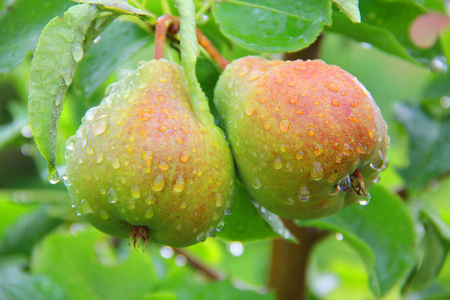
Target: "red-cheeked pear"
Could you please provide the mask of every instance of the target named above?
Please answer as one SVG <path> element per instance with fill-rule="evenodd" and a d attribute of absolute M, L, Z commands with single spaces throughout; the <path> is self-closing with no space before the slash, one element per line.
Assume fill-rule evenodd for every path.
<path fill-rule="evenodd" d="M 215 102 L 230 143 L 239 175 L 251 197 L 272 212 L 291 219 L 305 219 L 318 218 L 332 214 L 355 202 L 368 203 L 370 186 L 379 180 L 379 173 L 388 165 L 387 150 L 389 143 L 386 124 L 377 105 L 365 87 L 352 75 L 336 66 L 328 65 L 320 60 L 301 61 L 269 61 L 263 58 L 250 56 L 233 61 L 221 75 L 215 90 Z"/>

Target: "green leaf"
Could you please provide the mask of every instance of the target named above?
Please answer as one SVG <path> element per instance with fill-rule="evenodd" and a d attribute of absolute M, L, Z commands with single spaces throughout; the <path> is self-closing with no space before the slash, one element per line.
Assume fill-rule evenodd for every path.
<path fill-rule="evenodd" d="M 44 208 L 40 207 L 39 209 L 23 216 L 17 221 L 9 227 L 0 241 L 0 255 L 22 254 L 29 256 L 35 245 L 39 242 L 50 232 L 63 223 L 63 220 L 49 216 Z"/>
<path fill-rule="evenodd" d="M 41 32 L 50 19 L 63 12 L 73 5 L 70 1 L 54 0 L 37 1 L 33 0 L 15 0 L 0 13 L 0 73 L 4 73 L 16 67 L 25 57 L 28 53 L 34 50 L 38 42 L 39 36 Z"/>
<path fill-rule="evenodd" d="M 84 52 L 98 35 L 115 17 L 109 13 L 102 13 L 94 6 L 84 4 L 71 7 L 64 15 L 62 19 L 56 17 L 46 26 L 40 38 L 31 66 L 28 108 L 30 125 L 37 145 L 41 153 L 48 163 L 49 169 L 49 179 L 53 182 L 57 181 L 57 175 L 55 165 L 55 146 L 58 122 L 61 112 L 63 100 L 69 86 L 72 82 L 76 67 L 83 57 Z"/>
<path fill-rule="evenodd" d="M 225 300 L 234 299 L 259 300 L 270 300 L 275 299 L 272 293 L 264 295 L 259 294 L 255 291 L 240 289 L 233 286 L 231 282 L 227 280 L 215 283 L 211 283 L 207 285 L 199 286 L 183 286 L 179 288 L 177 292 L 180 300 L 203 299 Z"/>
<path fill-rule="evenodd" d="M 93 43 L 93 45 L 87 50 L 83 59 L 80 63 L 77 69 L 74 80 L 74 84 L 80 86 L 85 97 L 89 98 L 95 91 L 109 76 L 117 67 L 133 54 L 144 46 L 152 42 L 154 38 L 153 34 L 150 34 L 135 24 L 118 19 L 101 33 L 98 41 Z"/>
<path fill-rule="evenodd" d="M 52 300 L 67 299 L 63 290 L 47 278 L 40 275 L 33 275 L 23 272 L 19 266 L 9 266 L 4 268 L 0 268 L 0 299 L 22 299 L 45 300 Z"/>
<path fill-rule="evenodd" d="M 359 0 L 333 0 L 337 5 L 349 19 L 353 22 L 357 23 L 361 22 L 361 17 L 358 5 Z"/>
<path fill-rule="evenodd" d="M 213 12 L 222 32 L 235 43 L 245 48 L 261 52 L 291 52 L 299 50 L 306 47 L 312 43 L 323 29 L 325 24 L 331 24 L 331 1 L 325 0 L 311 0 L 299 1 L 281 0 L 277 1 L 263 0 L 226 0 L 214 2 Z"/>
<path fill-rule="evenodd" d="M 443 55 L 440 43 L 436 43 L 432 48 L 426 49 L 420 49 L 414 46 L 410 39 L 409 32 L 409 27 L 413 20 L 427 11 L 415 1 L 404 1 L 380 0 L 378 1 L 360 1 L 359 6 L 361 14 L 361 23 L 353 23 L 346 16 L 339 12 L 333 12 L 333 25 L 326 30 L 339 33 L 352 38 L 358 41 L 368 43 L 382 50 L 395 55 L 412 62 L 421 63 L 432 66 L 435 60 Z"/>
<path fill-rule="evenodd" d="M 358 252 L 366 266 L 370 279 L 370 287 L 377 296 L 384 295 L 396 284 L 402 280 L 414 262 L 416 241 L 413 222 L 405 206 L 400 198 L 380 185 L 374 185 L 370 191 L 372 198 L 369 206 L 353 205 L 332 216 L 316 220 L 296 221 L 300 226 L 312 226 L 334 231 L 343 234 L 343 240 L 347 242 Z"/>
<path fill-rule="evenodd" d="M 409 136 L 409 166 L 398 171 L 405 180 L 410 191 L 418 191 L 427 186 L 428 182 L 432 179 L 438 179 L 446 174 L 450 171 L 450 114 L 441 118 L 435 118 L 427 113 L 418 105 L 402 103 L 397 103 L 394 108 L 397 120 L 405 126 Z"/>
<path fill-rule="evenodd" d="M 425 232 L 419 246 L 419 259 L 417 264 L 410 274 L 408 279 L 403 288 L 403 291 L 415 291 L 424 289 L 431 285 L 438 275 L 444 264 L 448 251 L 447 243 L 441 235 L 441 233 L 430 218 L 430 211 L 423 211 L 422 222 Z M 436 219 L 437 215 L 432 217 Z M 447 226 L 446 230 L 449 230 Z"/>
<path fill-rule="evenodd" d="M 67 299 L 138 299 L 151 292 L 157 282 L 157 278 L 149 255 L 136 251 L 132 247 L 128 249 L 128 257 L 123 261 L 118 261 L 117 255 L 105 237 L 97 231 L 91 229 L 79 232 L 75 235 L 53 235 L 44 240 L 33 257 L 32 266 L 33 270 L 47 276 L 66 290 L 68 295 Z"/>
<path fill-rule="evenodd" d="M 117 0 L 70 0 L 79 3 L 83 3 L 94 4 L 99 5 L 101 9 L 119 14 L 128 15 L 132 15 L 140 17 L 145 20 L 149 21 L 156 24 L 156 16 L 150 13 L 137 8 L 129 4 L 125 1 Z"/>
<path fill-rule="evenodd" d="M 270 238 L 283 237 L 288 239 L 292 238 L 289 231 L 284 226 L 279 217 L 265 210 L 258 205 L 259 209 L 252 203 L 243 186 L 240 182 L 236 182 L 235 191 L 235 196 L 233 199 L 233 212 L 230 216 L 225 216 L 224 220 L 225 224 L 225 228 L 223 231 L 219 232 L 217 236 L 225 240 L 246 242 L 266 239 Z"/>

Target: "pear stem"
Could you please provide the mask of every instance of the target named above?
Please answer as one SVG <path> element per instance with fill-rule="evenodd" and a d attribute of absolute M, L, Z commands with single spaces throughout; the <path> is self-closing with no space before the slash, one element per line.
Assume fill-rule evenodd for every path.
<path fill-rule="evenodd" d="M 158 60 L 164 57 L 164 45 L 167 33 L 172 25 L 175 23 L 175 17 L 170 15 L 163 15 L 157 19 L 158 24 L 157 22 L 155 33 L 155 47 L 154 59 Z"/>

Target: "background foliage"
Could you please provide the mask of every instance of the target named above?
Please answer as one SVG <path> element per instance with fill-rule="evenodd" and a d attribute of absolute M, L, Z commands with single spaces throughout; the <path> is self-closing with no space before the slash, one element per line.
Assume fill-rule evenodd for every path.
<path fill-rule="evenodd" d="M 52 185 L 48 181 L 47 163 L 37 149 L 34 137 L 45 155 L 61 174 L 64 170 L 64 143 L 76 130 L 86 109 L 99 103 L 107 86 L 137 66 L 138 61 L 153 59 L 154 19 L 164 13 L 178 14 L 172 1 L 79 1 L 99 4 L 94 6 L 61 0 L 1 0 L 0 6 L 0 299 L 273 299 L 275 295 L 267 289 L 272 239 L 281 237 L 294 240 L 278 218 L 248 201 L 244 190 L 238 185 L 234 214 L 226 218 L 227 227 L 218 237 L 185 249 L 188 258 L 194 258 L 220 275 L 222 280 L 211 283 L 203 271 L 190 267 L 185 256 L 171 248 L 151 245 L 142 253 L 129 248 L 127 242 L 106 236 L 79 220 L 73 211 L 63 182 Z M 280 53 L 297 51 L 310 46 L 320 34 L 319 57 L 330 64 L 336 64 L 356 76 L 371 92 L 388 123 L 391 142 L 389 153 L 391 165 L 371 191 L 372 200 L 368 206 L 354 205 L 333 216 L 316 220 L 298 221 L 299 225 L 327 229 L 331 234 L 315 246 L 309 263 L 307 284 L 310 299 L 374 299 L 381 296 L 387 299 L 450 299 L 450 261 L 447 256 L 450 244 L 450 128 L 450 75 L 447 62 L 450 58 L 450 27 L 430 28 L 427 35 L 436 34 L 437 41 L 427 48 L 418 47 L 411 39 L 410 25 L 420 16 L 432 12 L 448 17 L 446 2 L 439 0 L 415 1 L 411 0 L 311 1 L 228 0 L 211 2 L 197 0 L 198 26 L 228 60 L 252 54 L 280 57 Z M 210 101 L 220 71 L 206 54 L 202 53 L 198 60 L 196 72 L 201 85 Z M 176 35 L 166 46 L 166 58 L 180 61 Z M 32 75 L 38 69 L 54 73 L 57 80 L 49 83 Z M 49 85 L 58 91 L 59 103 L 52 94 L 33 96 L 33 92 Z M 31 133 L 26 106 L 30 104 L 30 122 L 43 122 L 43 131 Z M 42 32 L 40 46 L 43 50 L 33 55 Z"/>

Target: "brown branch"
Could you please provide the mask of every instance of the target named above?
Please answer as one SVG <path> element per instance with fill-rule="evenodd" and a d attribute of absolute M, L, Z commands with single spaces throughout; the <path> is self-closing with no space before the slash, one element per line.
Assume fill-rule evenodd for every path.
<path fill-rule="evenodd" d="M 204 273 L 206 277 L 212 281 L 219 281 L 223 279 L 223 276 L 218 273 L 195 258 L 190 255 L 185 251 L 178 248 L 173 248 L 174 252 L 185 257 L 187 261 L 187 262 L 191 267 Z"/>
<path fill-rule="evenodd" d="M 206 50 L 217 63 L 223 71 L 225 68 L 229 63 L 220 53 L 214 46 L 206 36 L 202 33 L 200 29 L 197 28 L 196 33 L 199 44 L 201 46 Z"/>
<path fill-rule="evenodd" d="M 290 300 L 301 300 L 306 299 L 307 293 L 307 267 L 311 252 L 314 246 L 319 241 L 328 235 L 328 232 L 312 228 L 296 226 L 293 221 L 284 219 L 285 225 L 298 240 L 300 244 L 295 244 L 282 239 L 278 239 L 273 241 L 271 269 L 269 281 L 269 287 L 275 290 L 277 299 Z"/>

